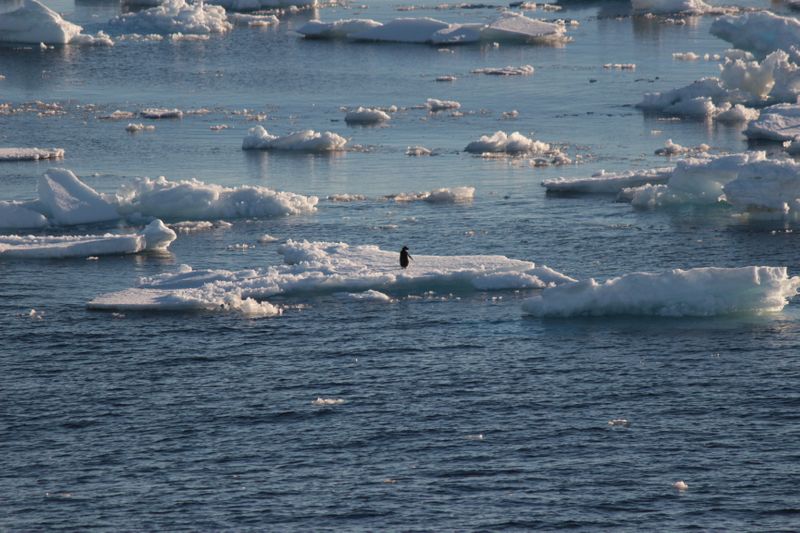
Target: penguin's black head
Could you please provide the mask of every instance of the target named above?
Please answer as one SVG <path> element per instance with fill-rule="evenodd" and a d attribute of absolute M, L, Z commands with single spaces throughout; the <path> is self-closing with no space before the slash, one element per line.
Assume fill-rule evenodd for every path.
<path fill-rule="evenodd" d="M 407 246 L 403 246 L 402 250 L 407 251 L 408 251 L 408 247 Z"/>

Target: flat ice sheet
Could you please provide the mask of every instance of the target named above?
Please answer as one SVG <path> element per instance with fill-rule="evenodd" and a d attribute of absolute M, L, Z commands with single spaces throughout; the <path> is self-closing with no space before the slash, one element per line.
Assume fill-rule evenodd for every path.
<path fill-rule="evenodd" d="M 32 161 L 51 159 L 60 159 L 64 157 L 65 150 L 61 148 L 52 148 L 48 149 L 36 148 L 10 148 L 0 148 L 0 161 L 23 161 L 27 160 Z"/>
<path fill-rule="evenodd" d="M 624 188 L 641 186 L 647 184 L 656 184 L 667 183 L 675 167 L 661 167 L 652 169 L 638 170 L 633 170 L 615 173 L 608 173 L 604 171 L 587 178 L 570 178 L 560 177 L 544 180 L 540 184 L 550 192 L 556 192 L 578 194 L 617 194 Z"/>
<path fill-rule="evenodd" d="M 344 292 L 356 293 L 371 290 L 393 293 L 405 293 L 435 290 L 499 290 L 539 288 L 575 281 L 545 266 L 501 256 L 432 256 L 412 254 L 413 260 L 408 270 L 399 268 L 399 252 L 382 250 L 372 245 L 351 246 L 345 243 L 290 241 L 278 248 L 286 264 L 266 268 L 240 271 L 212 270 L 195 271 L 188 267 L 182 267 L 181 271 L 141 280 L 138 288 L 98 296 L 87 304 L 90 308 L 113 310 L 226 310 L 230 301 L 262 300 L 276 295 L 321 294 Z"/>

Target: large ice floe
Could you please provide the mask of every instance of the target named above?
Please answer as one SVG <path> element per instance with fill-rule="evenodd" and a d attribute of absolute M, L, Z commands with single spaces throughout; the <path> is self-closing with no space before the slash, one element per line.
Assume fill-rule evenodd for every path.
<path fill-rule="evenodd" d="M 335 133 L 328 131 L 321 133 L 310 130 L 296 132 L 283 136 L 272 135 L 260 125 L 250 129 L 243 141 L 242 150 L 265 150 L 311 152 L 331 152 L 344 150 L 348 140 Z"/>
<path fill-rule="evenodd" d="M 233 25 L 228 19 L 224 7 L 206 4 L 202 2 L 188 3 L 184 0 L 164 0 L 161 5 L 133 13 L 120 15 L 109 21 L 109 27 L 115 32 L 130 34 L 194 34 L 201 35 L 205 34 L 224 33 L 232 29 Z"/>
<path fill-rule="evenodd" d="M 281 192 L 259 186 L 226 187 L 214 184 L 207 184 L 197 180 L 170 181 L 163 177 L 155 179 L 141 178 L 121 187 L 115 196 L 118 212 L 126 216 L 136 216 L 155 217 L 176 220 L 212 220 L 236 218 L 265 217 L 272 217 L 315 212 L 318 197 L 300 195 L 289 192 Z"/>
<path fill-rule="evenodd" d="M 154 220 L 139 233 L 121 234 L 108 233 L 99 235 L 22 236 L 12 235 L 0 235 L 0 258 L 46 259 L 57 258 L 92 257 L 106 255 L 134 254 L 145 251 L 165 251 L 176 238 L 175 232 L 164 225 L 161 220 Z"/>
<path fill-rule="evenodd" d="M 262 300 L 277 296 L 289 297 L 305 294 L 357 293 L 373 290 L 396 295 L 430 291 L 462 291 L 505 290 L 547 287 L 575 281 L 545 266 L 501 256 L 440 256 L 414 255 L 414 261 L 408 269 L 401 269 L 397 263 L 397 252 L 384 250 L 372 245 L 353 246 L 343 243 L 296 241 L 289 240 L 278 248 L 286 264 L 264 268 L 239 271 L 215 270 L 194 270 L 183 266 L 179 272 L 141 279 L 137 288 L 101 295 L 89 302 L 88 306 L 93 309 L 170 311 L 175 310 L 237 311 L 244 301 L 251 305 L 271 305 Z"/>
<path fill-rule="evenodd" d="M 730 43 L 737 48 L 764 55 L 776 50 L 787 50 L 800 44 L 800 21 L 793 17 L 784 17 L 765 11 L 760 11 L 737 16 L 725 16 L 714 21 L 710 28 L 710 33 Z"/>
<path fill-rule="evenodd" d="M 64 226 L 107 223 L 126 218 L 139 223 L 142 219 L 161 218 L 171 220 L 201 220 L 250 217 L 274 217 L 313 212 L 318 201 L 317 197 L 277 191 L 259 186 L 224 187 L 195 180 L 170 181 L 163 177 L 155 179 L 141 178 L 122 186 L 116 194 L 100 194 L 79 180 L 75 174 L 66 169 L 49 169 L 38 181 L 38 199 L 24 202 L 0 201 L 0 228 L 41 228 L 47 226 Z"/>
<path fill-rule="evenodd" d="M 602 282 L 590 279 L 546 289 L 540 294 L 523 302 L 523 312 L 538 317 L 566 317 L 623 315 L 662 316 L 708 316 L 738 314 L 756 314 L 781 311 L 800 288 L 800 277 L 788 277 L 786 267 L 751 266 L 739 268 L 719 268 L 713 267 L 684 270 L 677 269 L 661 273 L 636 272 Z"/>
<path fill-rule="evenodd" d="M 37 44 L 42 43 L 51 45 L 72 43 L 83 44 L 113 44 L 107 35 L 101 33 L 96 36 L 82 34 L 82 27 L 65 20 L 57 13 L 36 0 L 8 0 L 0 4 L 0 42 L 12 42 Z"/>
<path fill-rule="evenodd" d="M 548 22 L 529 18 L 521 14 L 510 12 L 503 12 L 494 20 L 488 24 L 478 23 L 453 24 L 430 18 L 400 18 L 384 23 L 369 19 L 348 19 L 325 23 L 315 19 L 295 30 L 305 37 L 311 39 L 343 39 L 361 41 L 416 43 L 437 44 L 462 44 L 482 42 L 518 42 L 536 44 L 560 44 L 568 41 L 565 24 Z"/>
<path fill-rule="evenodd" d="M 642 101 L 635 106 L 645 111 L 671 115 L 710 118 L 729 122 L 753 120 L 758 117 L 758 110 L 750 108 L 785 102 L 795 103 L 800 93 L 800 52 L 791 46 L 788 51 L 780 50 L 772 52 L 759 62 L 748 52 L 730 50 L 725 53 L 724 61 L 720 66 L 720 76 L 704 78 L 684 87 L 661 92 L 646 93 Z"/>
<path fill-rule="evenodd" d="M 347 111 L 345 117 L 345 121 L 349 124 L 354 124 L 369 125 L 378 124 L 390 120 L 391 116 L 383 110 L 376 108 L 367 108 L 360 106 L 358 108 Z"/>

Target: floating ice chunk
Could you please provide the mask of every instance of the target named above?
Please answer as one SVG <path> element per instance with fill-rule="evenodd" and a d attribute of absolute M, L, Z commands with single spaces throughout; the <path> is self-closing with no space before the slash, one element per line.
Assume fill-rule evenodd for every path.
<path fill-rule="evenodd" d="M 693 52 L 678 52 L 672 54 L 672 59 L 680 61 L 695 61 L 699 60 L 701 56 Z"/>
<path fill-rule="evenodd" d="M 126 126 L 125 130 L 130 133 L 135 133 L 143 131 L 154 131 L 156 126 L 150 125 L 145 125 L 141 123 L 130 123 Z"/>
<path fill-rule="evenodd" d="M 613 419 L 608 421 L 608 425 L 614 427 L 628 427 L 630 426 L 630 422 L 626 419 Z"/>
<path fill-rule="evenodd" d="M 120 218 L 114 206 L 93 189 L 80 181 L 74 173 L 65 169 L 50 169 L 39 179 L 38 186 L 39 202 L 45 215 L 59 225 L 76 225 L 112 221 Z"/>
<path fill-rule="evenodd" d="M 711 148 L 706 144 L 702 144 L 696 147 L 686 147 L 673 142 L 672 139 L 668 139 L 663 147 L 655 150 L 655 155 L 668 156 L 682 155 L 690 153 L 706 153 Z"/>
<path fill-rule="evenodd" d="M 608 63 L 610 64 L 603 64 L 603 68 L 607 70 L 636 70 L 636 64 L 614 64 Z"/>
<path fill-rule="evenodd" d="M 797 46 L 800 41 L 800 21 L 793 17 L 784 17 L 765 11 L 759 11 L 745 14 L 740 16 L 724 16 L 714 21 L 710 28 L 710 34 L 729 42 L 736 48 L 764 55 L 779 49 L 788 50 L 793 46 Z"/>
<path fill-rule="evenodd" d="M 259 243 L 265 244 L 279 241 L 281 239 L 278 239 L 278 238 L 268 234 L 263 234 L 258 240 Z"/>
<path fill-rule="evenodd" d="M 365 195 L 355 194 L 343 193 L 341 194 L 333 194 L 327 197 L 328 200 L 334 202 L 345 202 L 364 201 L 368 199 Z"/>
<path fill-rule="evenodd" d="M 217 221 L 184 221 L 168 224 L 172 229 L 179 233 L 191 233 L 203 231 L 207 231 L 217 229 L 229 229 L 233 224 L 220 220 Z"/>
<path fill-rule="evenodd" d="M 643 100 L 635 107 L 651 112 L 667 113 L 665 114 L 704 116 L 712 115 L 716 112 L 715 100 L 722 101 L 728 101 L 729 93 L 722 85 L 718 78 L 703 78 L 685 87 L 662 92 L 645 93 Z"/>
<path fill-rule="evenodd" d="M 426 107 L 432 112 L 436 112 L 444 110 L 449 110 L 460 109 L 461 105 L 459 102 L 455 101 L 441 100 L 430 98 L 426 102 Z"/>
<path fill-rule="evenodd" d="M 228 21 L 224 7 L 209 5 L 202 2 L 189 4 L 184 0 L 165 0 L 160 5 L 134 13 L 130 13 L 118 16 L 109 21 L 110 27 L 122 33 L 157 34 L 201 34 L 224 33 L 232 29 L 234 25 Z"/>
<path fill-rule="evenodd" d="M 89 302 L 88 308 L 114 310 L 226 310 L 226 303 L 234 296 L 243 299 L 251 298 L 260 301 L 275 295 L 293 296 L 314 293 L 361 292 L 370 290 L 407 293 L 431 290 L 469 290 L 541 288 L 574 280 L 547 267 L 499 256 L 431 256 L 415 254 L 411 267 L 404 269 L 399 268 L 397 252 L 381 250 L 376 246 L 353 246 L 343 243 L 296 241 L 289 240 L 278 248 L 286 264 L 272 267 L 234 272 L 223 270 L 192 271 L 188 266 L 173 274 L 165 274 L 141 280 L 138 288 L 102 295 Z"/>
<path fill-rule="evenodd" d="M 534 72 L 534 67 L 530 65 L 524 65 L 519 67 L 508 66 L 504 67 L 491 67 L 475 69 L 471 71 L 471 73 L 500 76 L 523 76 L 532 75 Z"/>
<path fill-rule="evenodd" d="M 729 104 L 724 104 L 718 109 L 719 111 L 715 119 L 719 122 L 728 123 L 734 123 L 747 122 L 758 119 L 760 115 L 760 111 L 757 109 L 748 108 L 741 104 L 737 104 L 733 106 Z"/>
<path fill-rule="evenodd" d="M 543 154 L 552 150 L 549 144 L 531 139 L 517 132 L 507 134 L 502 131 L 498 131 L 490 136 L 483 135 L 476 141 L 471 142 L 465 147 L 464 151 L 472 153 L 506 153 L 510 154 L 531 153 L 538 153 Z"/>
<path fill-rule="evenodd" d="M 321 22 L 320 20 L 312 20 L 295 30 L 308 39 L 348 39 L 352 35 L 383 26 L 382 23 L 369 19 L 344 19 L 328 23 Z"/>
<path fill-rule="evenodd" d="M 758 139 L 776 141 L 788 141 L 800 136 L 800 104 L 779 104 L 762 109 L 759 118 L 748 123 L 747 127 L 744 132 L 748 139 Z"/>
<path fill-rule="evenodd" d="M 390 120 L 391 116 L 387 113 L 377 108 L 366 108 L 359 106 L 357 109 L 348 111 L 345 116 L 345 122 L 352 124 L 378 124 Z"/>
<path fill-rule="evenodd" d="M 689 488 L 688 484 L 681 480 L 677 481 L 673 484 L 673 487 L 679 491 L 685 491 Z"/>
<path fill-rule="evenodd" d="M 397 202 L 404 202 L 423 201 L 431 203 L 464 203 L 471 202 L 474 197 L 475 187 L 455 187 L 453 188 L 440 188 L 428 192 L 414 193 L 402 193 L 391 197 Z"/>
<path fill-rule="evenodd" d="M 725 185 L 724 190 L 727 202 L 742 211 L 761 213 L 771 213 L 779 215 L 797 215 L 800 211 L 800 165 L 792 160 L 763 160 L 743 167 L 736 178 Z"/>
<path fill-rule="evenodd" d="M 141 111 L 139 115 L 143 118 L 152 119 L 179 119 L 183 118 L 184 112 L 178 109 L 152 108 L 146 108 Z"/>
<path fill-rule="evenodd" d="M 8 229 L 31 228 L 41 228 L 48 225 L 47 219 L 40 213 L 30 208 L 25 204 L 17 202 L 0 201 L 0 228 Z"/>
<path fill-rule="evenodd" d="M 541 294 L 525 301 L 522 308 L 526 313 L 540 317 L 565 317 L 619 315 L 668 316 L 710 316 L 732 314 L 748 314 L 780 311 L 797 292 L 800 287 L 800 277 L 789 278 L 785 267 L 750 266 L 739 268 L 698 268 L 686 270 L 677 269 L 660 273 L 635 272 L 600 283 L 592 279 L 545 289 Z"/>
<path fill-rule="evenodd" d="M 317 0 L 211 0 L 209 3 L 221 6 L 228 10 L 243 11 L 252 11 L 268 9 L 283 8 L 311 8 L 318 5 Z"/>
<path fill-rule="evenodd" d="M 348 35 L 355 40 L 418 43 L 431 43 L 433 34 L 441 29 L 448 28 L 450 24 L 431 18 L 398 18 L 380 26 L 376 26 Z"/>
<path fill-rule="evenodd" d="M 518 41 L 542 44 L 555 44 L 567 42 L 566 29 L 565 24 L 552 23 L 529 18 L 521 14 L 510 11 L 505 11 L 498 18 L 486 26 L 482 31 L 482 39 L 489 41 Z"/>
<path fill-rule="evenodd" d="M 406 155 L 411 156 L 428 156 L 432 155 L 432 151 L 426 147 L 420 146 L 409 146 L 406 151 Z"/>
<path fill-rule="evenodd" d="M 391 302 L 392 298 L 386 294 L 375 290 L 369 290 L 361 292 L 349 292 L 335 293 L 334 295 L 342 299 L 349 300 L 358 301 L 381 302 Z"/>
<path fill-rule="evenodd" d="M 120 188 L 116 195 L 120 213 L 155 217 L 167 219 L 194 220 L 224 219 L 250 217 L 274 217 L 313 212 L 318 201 L 316 196 L 304 196 L 288 192 L 281 192 L 259 186 L 226 187 L 214 184 L 207 184 L 197 180 L 171 181 L 162 176 L 156 179 L 142 178 Z"/>
<path fill-rule="evenodd" d="M 242 149 L 247 150 L 279 150 L 313 152 L 328 152 L 344 150 L 348 140 L 335 133 L 329 132 L 319 133 L 312 130 L 306 130 L 289 134 L 281 137 L 269 134 L 262 126 L 257 126 L 248 130 L 248 135 L 244 138 Z"/>
<path fill-rule="evenodd" d="M 345 399 L 335 398 L 325 398 L 319 397 L 311 403 L 314 405 L 320 406 L 339 405 L 345 403 Z"/>
<path fill-rule="evenodd" d="M 571 178 L 559 177 L 542 181 L 541 185 L 551 192 L 556 192 L 582 194 L 612 193 L 617 195 L 623 188 L 637 187 L 647 184 L 656 184 L 667 183 L 675 167 L 662 167 L 653 169 L 627 171 L 618 173 L 608 173 L 602 171 L 587 178 Z"/>
<path fill-rule="evenodd" d="M 438 45 L 451 44 L 464 44 L 480 42 L 483 36 L 483 32 L 486 27 L 484 24 L 476 23 L 471 23 L 467 24 L 451 24 L 435 32 L 431 37 L 431 42 Z"/>
<path fill-rule="evenodd" d="M 678 162 L 667 183 L 659 185 L 648 185 L 624 191 L 620 197 L 630 199 L 633 206 L 639 208 L 652 208 L 665 205 L 684 204 L 716 204 L 724 199 L 724 185 L 737 178 L 742 170 L 753 164 L 764 160 L 766 156 L 764 151 L 716 156 L 708 156 L 700 158 L 689 158 Z"/>
<path fill-rule="evenodd" d="M 506 120 L 516 119 L 519 115 L 519 111 L 515 110 L 511 110 L 511 111 L 502 112 L 501 117 Z"/>
<path fill-rule="evenodd" d="M 98 119 L 105 120 L 114 120 L 133 119 L 136 115 L 135 113 L 126 111 L 119 110 L 115 110 L 115 111 L 107 115 L 102 115 L 98 117 Z"/>
<path fill-rule="evenodd" d="M 64 158 L 65 150 L 61 148 L 52 148 L 48 149 L 36 148 L 0 148 L 0 162 L 5 161 L 23 161 L 28 160 L 33 161 L 45 159 L 59 159 Z"/>
<path fill-rule="evenodd" d="M 164 225 L 160 220 L 154 220 L 142 232 L 133 234 L 115 234 L 93 235 L 32 236 L 0 235 L 0 257 L 51 259 L 56 258 L 86 257 L 108 255 L 133 254 L 148 250 L 166 250 L 176 237 L 175 233 Z"/>
<path fill-rule="evenodd" d="M 67 44 L 80 34 L 82 27 L 66 21 L 57 13 L 36 0 L 12 0 L 4 4 L 3 8 L 0 12 L 0 41 L 37 44 L 41 43 L 50 44 Z"/>
<path fill-rule="evenodd" d="M 713 7 L 701 0 L 631 0 L 632 5 L 634 12 L 639 13 L 668 14 L 676 14 L 680 13 L 695 14 L 704 14 L 712 11 Z"/>
<path fill-rule="evenodd" d="M 252 298 L 242 298 L 236 294 L 231 294 L 226 297 L 221 305 L 222 309 L 229 312 L 235 312 L 249 318 L 255 318 L 281 316 L 282 309 L 265 301 L 260 302 Z"/>
<path fill-rule="evenodd" d="M 444 75 L 442 76 L 438 76 L 435 80 L 435 81 L 440 82 L 453 82 L 457 80 L 457 77 L 452 75 Z"/>
<path fill-rule="evenodd" d="M 277 16 L 273 15 L 259 15 L 236 13 L 228 13 L 227 16 L 229 21 L 235 25 L 253 27 L 265 27 L 279 24 L 279 20 Z M 220 2 L 212 1 L 211 3 L 217 4 Z"/>

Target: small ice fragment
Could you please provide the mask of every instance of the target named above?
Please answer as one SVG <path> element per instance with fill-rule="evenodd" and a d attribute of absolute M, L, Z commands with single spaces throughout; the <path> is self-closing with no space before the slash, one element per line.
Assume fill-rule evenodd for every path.
<path fill-rule="evenodd" d="M 322 406 L 335 405 L 339 405 L 345 403 L 345 400 L 340 398 L 329 398 L 317 397 L 312 403 L 313 405 Z"/>
<path fill-rule="evenodd" d="M 263 234 L 258 240 L 258 242 L 264 244 L 273 242 L 277 242 L 279 240 L 278 238 L 268 234 Z"/>
<path fill-rule="evenodd" d="M 129 123 L 125 128 L 127 132 L 132 133 L 136 133 L 142 131 L 154 131 L 156 126 L 150 125 L 145 125 L 141 123 Z"/>
<path fill-rule="evenodd" d="M 626 419 L 612 419 L 608 421 L 608 425 L 614 427 L 628 427 L 630 426 L 630 422 Z"/>
<path fill-rule="evenodd" d="M 673 487 L 679 491 L 685 491 L 689 488 L 688 484 L 683 481 L 684 480 L 680 480 L 673 483 Z"/>

